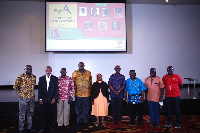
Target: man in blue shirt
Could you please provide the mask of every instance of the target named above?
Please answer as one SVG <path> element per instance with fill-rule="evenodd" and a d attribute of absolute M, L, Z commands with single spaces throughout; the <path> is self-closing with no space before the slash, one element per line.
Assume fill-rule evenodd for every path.
<path fill-rule="evenodd" d="M 143 126 L 142 121 L 143 112 L 142 104 L 144 100 L 144 96 L 145 92 L 143 92 L 147 89 L 144 84 L 140 79 L 136 77 L 136 73 L 135 70 L 130 70 L 129 74 L 130 76 L 130 78 L 126 80 L 126 86 L 124 90 L 125 90 L 125 99 L 128 103 L 130 114 L 130 124 L 128 125 L 135 125 L 135 121 L 136 115 L 136 113 L 138 117 L 137 121 L 139 126 Z M 128 98 L 127 96 L 128 93 Z"/>
<path fill-rule="evenodd" d="M 121 122 L 122 112 L 121 114 L 122 110 L 122 103 L 124 96 L 125 80 L 125 76 L 121 74 L 120 75 L 120 70 L 121 70 L 120 66 L 116 65 L 114 69 L 115 69 L 116 73 L 112 74 L 110 77 L 108 82 L 110 90 L 111 101 L 112 111 L 112 115 L 114 122 L 113 124 L 117 124 Z"/>

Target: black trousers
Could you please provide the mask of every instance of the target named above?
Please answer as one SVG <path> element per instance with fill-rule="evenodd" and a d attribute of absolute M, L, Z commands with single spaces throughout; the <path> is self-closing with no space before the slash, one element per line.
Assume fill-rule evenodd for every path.
<path fill-rule="evenodd" d="M 47 103 L 43 103 L 42 108 L 42 116 L 43 124 L 43 128 L 48 129 L 46 128 L 51 129 L 52 129 L 53 122 L 54 112 L 55 104 Z"/>
<path fill-rule="evenodd" d="M 113 97 L 111 97 L 111 101 L 112 111 L 112 116 L 114 121 L 121 121 L 122 113 L 122 104 L 123 98 Z"/>
<path fill-rule="evenodd" d="M 142 120 L 143 114 L 143 108 L 142 103 L 138 103 L 140 104 L 128 104 L 129 108 L 130 120 L 130 124 L 135 124 L 136 114 L 138 118 L 137 117 L 137 121 L 138 123 L 142 123 L 143 118 Z"/>
<path fill-rule="evenodd" d="M 86 124 L 89 123 L 90 109 L 90 97 L 76 97 L 75 108 L 76 108 L 77 120 L 77 124 L 79 124 L 83 122 Z"/>
<path fill-rule="evenodd" d="M 176 124 L 179 124 L 180 126 L 180 108 L 179 110 L 180 102 L 180 96 L 178 97 L 165 97 L 165 98 L 167 105 L 168 111 L 167 124 L 172 124 L 172 120 L 173 116 L 172 118 L 173 114 L 173 111 L 175 111 L 176 120 Z"/>

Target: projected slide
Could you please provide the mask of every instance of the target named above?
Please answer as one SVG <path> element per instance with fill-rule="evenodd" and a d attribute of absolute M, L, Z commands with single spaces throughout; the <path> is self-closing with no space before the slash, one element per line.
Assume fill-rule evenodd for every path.
<path fill-rule="evenodd" d="M 46 2 L 46 51 L 126 51 L 126 34 L 125 13 L 125 3 L 87 3 L 65 2 Z"/>

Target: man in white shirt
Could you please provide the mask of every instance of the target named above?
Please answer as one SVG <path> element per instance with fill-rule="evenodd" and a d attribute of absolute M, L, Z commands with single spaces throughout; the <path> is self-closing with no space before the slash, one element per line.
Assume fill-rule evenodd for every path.
<path fill-rule="evenodd" d="M 46 73 L 47 74 L 39 78 L 38 89 L 38 96 L 39 102 L 42 106 L 43 125 L 43 128 L 39 131 L 43 132 L 48 129 L 51 133 L 53 130 L 52 126 L 53 122 L 53 112 L 58 93 L 58 80 L 56 76 L 52 75 L 51 76 L 52 68 L 49 66 L 47 66 L 45 70 Z"/>

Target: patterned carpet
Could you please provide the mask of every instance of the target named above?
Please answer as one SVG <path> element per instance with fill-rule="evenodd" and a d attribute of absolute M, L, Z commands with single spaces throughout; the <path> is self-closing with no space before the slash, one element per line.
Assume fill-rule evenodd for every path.
<path fill-rule="evenodd" d="M 161 118 L 161 124 L 160 122 L 161 127 L 151 127 L 147 126 L 150 124 L 149 116 L 145 115 L 144 117 L 143 115 L 143 127 L 139 127 L 138 125 L 129 125 L 129 117 L 127 116 L 123 116 L 122 121 L 121 123 L 113 125 L 112 120 L 113 119 L 109 116 L 105 118 L 106 122 L 106 127 L 100 125 L 97 127 L 94 125 L 96 120 L 94 116 L 90 116 L 91 125 L 89 126 L 81 126 L 77 127 L 76 124 L 76 118 L 71 118 L 70 121 L 70 129 L 63 128 L 61 129 L 57 129 L 57 125 L 56 121 L 55 121 L 53 129 L 54 129 L 54 133 L 105 133 L 127 133 L 131 132 L 138 133 L 200 133 L 200 115 L 182 115 L 181 118 L 181 128 L 177 129 L 173 127 L 169 128 L 166 128 L 165 125 L 167 117 L 166 115 L 162 115 Z M 18 131 L 18 117 L 16 116 L 10 116 L 6 117 L 4 116 L 0 116 L 0 133 L 17 133 Z M 41 120 L 36 115 L 33 119 L 33 128 L 39 130 L 41 127 Z"/>

